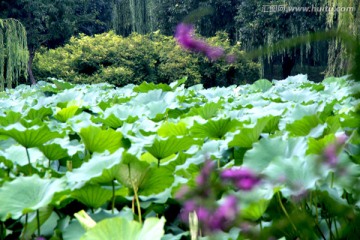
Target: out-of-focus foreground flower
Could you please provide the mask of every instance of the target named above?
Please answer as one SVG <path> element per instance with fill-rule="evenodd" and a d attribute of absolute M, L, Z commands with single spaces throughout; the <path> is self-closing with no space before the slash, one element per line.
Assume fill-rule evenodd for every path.
<path fill-rule="evenodd" d="M 251 171 L 247 169 L 241 168 L 237 168 L 239 169 L 228 169 L 224 170 L 221 174 L 222 179 L 231 181 L 238 189 L 246 191 L 252 190 L 260 181 L 260 178 L 257 176 Z"/>
<path fill-rule="evenodd" d="M 214 47 L 208 44 L 204 41 L 199 39 L 194 38 L 195 29 L 194 31 L 194 26 L 190 24 L 180 23 L 177 27 L 176 29 L 175 38 L 179 45 L 188 50 L 201 53 L 206 55 L 209 59 L 214 61 L 224 56 L 225 56 L 224 49 L 220 47 Z M 235 61 L 235 56 L 231 55 L 230 55 L 226 57 L 230 63 Z"/>
<path fill-rule="evenodd" d="M 324 151 L 323 154 L 325 158 L 325 163 L 329 165 L 330 167 L 334 167 L 337 165 L 338 161 L 338 155 L 341 150 L 345 144 L 348 138 L 346 135 L 347 134 L 342 134 L 338 136 L 337 135 L 336 141 L 333 143 L 327 146 Z"/>

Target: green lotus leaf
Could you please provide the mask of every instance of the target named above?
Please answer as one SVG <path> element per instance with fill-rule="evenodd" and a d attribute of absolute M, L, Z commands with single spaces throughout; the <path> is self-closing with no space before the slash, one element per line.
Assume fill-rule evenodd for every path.
<path fill-rule="evenodd" d="M 87 231 L 82 237 L 81 240 L 97 240 L 101 239 L 114 240 L 130 240 L 128 239 L 137 240 L 160 240 L 164 234 L 164 229 L 165 219 L 162 217 L 161 219 L 153 218 L 149 218 L 145 220 L 143 226 L 139 223 L 135 221 L 129 221 L 123 218 L 115 218 L 107 219 L 103 220 L 96 224 L 96 226 Z"/>
<path fill-rule="evenodd" d="M 197 122 L 196 121 L 194 125 L 190 130 L 191 135 L 197 138 L 205 138 L 218 139 L 222 139 L 225 135 L 227 133 L 235 130 L 236 128 L 241 126 L 241 124 L 239 121 L 230 119 L 231 118 L 224 118 L 226 119 L 213 120 L 209 120 L 204 124 L 202 124 Z"/>
<path fill-rule="evenodd" d="M 97 182 L 101 181 L 103 174 L 108 175 L 106 171 L 112 169 L 115 165 L 120 164 L 123 154 L 123 149 L 119 149 L 119 150 L 110 155 L 102 154 L 93 154 L 91 158 L 88 162 L 83 163 L 80 168 L 75 169 L 71 172 L 66 172 L 67 181 L 71 190 L 82 187 L 85 183 L 93 179 L 97 179 Z M 113 177 L 109 182 L 114 179 Z"/>
<path fill-rule="evenodd" d="M 26 149 L 19 145 L 15 144 L 7 148 L 2 152 L 0 150 L 0 155 L 4 156 L 7 160 L 9 160 L 14 164 L 15 164 L 19 166 L 24 166 L 28 164 L 28 160 L 27 156 Z M 36 148 L 29 148 L 28 151 L 31 163 L 35 163 L 40 160 L 45 160 L 44 155 Z"/>
<path fill-rule="evenodd" d="M 17 122 L 19 122 L 22 117 L 22 114 L 18 112 L 10 111 L 8 111 L 6 115 L 7 116 L 0 116 L 0 125 L 3 126 L 7 126 L 13 124 Z"/>
<path fill-rule="evenodd" d="M 186 83 L 186 82 L 188 78 L 189 77 L 184 77 L 180 79 L 171 83 L 170 84 L 169 86 L 174 90 L 180 86 Z"/>
<path fill-rule="evenodd" d="M 138 92 L 145 93 L 150 91 L 151 90 L 160 89 L 164 91 L 171 91 L 172 89 L 169 85 L 165 84 L 157 84 L 151 83 L 153 82 L 148 83 L 144 81 L 139 85 L 134 87 L 134 92 Z"/>
<path fill-rule="evenodd" d="M 49 116 L 53 114 L 52 108 L 42 107 L 38 109 L 31 108 L 28 113 L 26 117 L 27 119 L 32 120 L 38 119 L 42 120 L 47 116 Z"/>
<path fill-rule="evenodd" d="M 260 172 L 264 169 L 273 161 L 277 159 L 282 159 L 295 157 L 304 157 L 305 153 L 307 149 L 307 143 L 306 138 L 301 137 L 297 138 L 292 138 L 284 140 L 282 137 L 276 137 L 274 138 L 263 138 L 259 141 L 253 144 L 253 148 L 249 150 L 245 153 L 243 165 L 257 172 Z"/>
<path fill-rule="evenodd" d="M 76 112 L 78 111 L 79 107 L 75 105 L 71 105 L 73 106 L 70 106 L 63 108 L 57 112 L 54 116 L 56 119 L 62 122 L 66 122 L 66 121 L 74 116 L 75 116 Z"/>
<path fill-rule="evenodd" d="M 171 155 L 180 151 L 186 150 L 192 146 L 193 145 L 198 143 L 200 141 L 197 141 L 190 137 L 184 137 L 178 138 L 175 136 L 170 136 L 169 138 L 165 139 L 155 139 L 155 140 L 151 147 L 145 147 L 146 150 L 159 160 L 163 159 Z"/>
<path fill-rule="evenodd" d="M 158 130 L 158 135 L 162 137 L 179 136 L 183 136 L 187 134 L 188 132 L 187 128 L 185 123 L 181 122 L 177 123 L 165 122 Z"/>
<path fill-rule="evenodd" d="M 68 152 L 67 149 L 62 148 L 61 144 L 53 143 L 51 144 L 45 144 L 41 146 L 38 147 L 40 151 L 44 154 L 47 159 L 52 160 L 58 160 L 60 159 L 68 156 Z"/>
<path fill-rule="evenodd" d="M 271 119 L 276 118 L 271 116 L 269 117 L 262 118 L 257 120 L 256 124 L 252 127 L 251 128 L 245 127 L 240 129 L 240 133 L 236 134 L 233 138 L 234 139 L 228 143 L 229 147 L 233 147 L 250 148 L 252 147 L 253 143 L 257 142 L 262 132 L 267 125 L 270 120 Z"/>
<path fill-rule="evenodd" d="M 320 177 L 316 172 L 317 168 L 316 156 L 313 155 L 299 158 L 298 156 L 294 156 L 290 158 L 275 158 L 266 168 L 262 173 L 266 176 L 266 178 L 272 181 L 275 185 L 282 186 L 281 191 L 284 197 L 295 196 L 300 196 L 305 193 L 309 189 L 313 189 L 315 186 L 315 184 Z M 327 175 L 324 171 L 322 174 Z"/>
<path fill-rule="evenodd" d="M 166 188 L 168 188 L 173 184 L 174 180 L 174 173 L 170 168 L 166 168 L 161 166 L 162 167 L 156 168 L 158 167 L 153 167 L 148 170 L 146 176 L 142 182 L 139 186 L 139 194 L 142 195 L 146 196 L 163 192 Z"/>
<path fill-rule="evenodd" d="M 0 189 L 0 217 L 2 221 L 6 220 L 10 217 L 16 219 L 25 214 L 39 209 L 45 207 L 52 202 L 53 197 L 56 192 L 64 191 L 65 187 L 65 181 L 62 179 L 41 179 L 38 175 L 34 175 L 30 177 L 18 177 L 14 180 L 10 182 L 5 182 Z"/>
<path fill-rule="evenodd" d="M 306 152 L 306 154 L 322 154 L 324 150 L 330 143 L 334 143 L 336 139 L 334 134 L 330 134 L 320 139 L 310 138 L 308 140 L 308 144 L 309 146 Z"/>
<path fill-rule="evenodd" d="M 59 138 L 63 137 L 63 135 L 57 132 L 52 132 L 46 125 L 42 125 L 41 127 L 36 126 L 29 128 L 24 128 L 22 125 L 18 124 L 14 124 L 4 128 L 0 128 L 0 134 L 6 135 L 14 139 L 20 144 L 26 148 L 28 148 L 37 147 L 42 145 L 48 141 L 52 139 Z"/>
<path fill-rule="evenodd" d="M 140 185 L 146 180 L 150 167 L 150 165 L 146 162 L 138 160 L 136 157 L 130 154 L 125 154 L 124 156 L 117 175 L 116 174 L 116 179 L 121 183 L 127 187 L 132 189 L 133 188 L 139 188 Z"/>
<path fill-rule="evenodd" d="M 311 136 L 316 137 L 320 137 L 323 132 L 325 127 L 324 125 L 320 125 L 321 123 L 317 115 L 309 115 L 311 116 L 306 116 L 301 119 L 295 121 L 286 125 L 286 130 L 289 131 L 291 136 L 306 136 L 310 134 Z M 321 128 L 316 128 L 319 126 Z"/>
<path fill-rule="evenodd" d="M 86 205 L 90 207 L 95 209 L 100 207 L 104 204 L 109 200 L 111 199 L 112 195 L 112 190 L 103 188 L 99 185 L 96 185 L 90 184 L 78 189 L 74 190 L 71 194 L 71 196 Z"/>
<path fill-rule="evenodd" d="M 263 215 L 267 208 L 270 202 L 271 201 L 266 199 L 262 199 L 260 200 L 252 203 L 248 206 L 245 208 L 241 209 L 241 217 L 248 220 L 255 221 L 257 220 Z"/>
<path fill-rule="evenodd" d="M 204 106 L 195 108 L 192 108 L 187 115 L 190 116 L 199 116 L 206 120 L 216 117 L 219 111 L 222 107 L 222 103 L 220 102 L 214 103 L 216 102 L 209 102 L 211 103 L 206 103 Z"/>
<path fill-rule="evenodd" d="M 73 88 L 77 85 L 72 84 L 68 82 L 66 82 L 62 80 L 55 79 L 51 79 L 51 80 L 55 85 L 58 90 L 64 90 Z"/>
<path fill-rule="evenodd" d="M 269 90 L 273 85 L 269 80 L 265 79 L 260 79 L 256 81 L 251 85 L 251 87 L 253 90 L 258 91 L 265 92 Z"/>
<path fill-rule="evenodd" d="M 101 118 L 103 117 L 95 118 L 96 122 L 101 122 L 110 127 L 114 129 L 116 129 L 122 126 L 123 125 L 123 121 L 118 118 L 113 114 L 111 114 L 106 118 Z"/>
<path fill-rule="evenodd" d="M 103 152 L 106 150 L 110 151 L 111 153 L 114 152 L 119 149 L 122 145 L 122 134 L 119 132 L 114 131 L 113 129 L 103 130 L 101 128 L 94 126 L 89 126 L 81 129 L 79 134 L 81 137 L 85 145 L 86 149 L 90 151 L 91 153 L 96 152 Z"/>

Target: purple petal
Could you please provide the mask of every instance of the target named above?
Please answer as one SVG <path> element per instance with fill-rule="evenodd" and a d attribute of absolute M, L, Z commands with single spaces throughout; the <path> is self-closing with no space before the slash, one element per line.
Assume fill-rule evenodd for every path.
<path fill-rule="evenodd" d="M 211 220 L 210 225 L 210 229 L 215 230 L 219 230 L 227 228 L 236 218 L 238 212 L 237 203 L 237 199 L 236 197 L 231 195 L 226 198 L 224 202 L 215 212 Z"/>
<path fill-rule="evenodd" d="M 248 191 L 255 187 L 260 181 L 259 177 L 255 175 L 252 171 L 242 168 L 238 168 L 240 169 L 228 169 L 224 170 L 221 174 L 221 176 L 224 180 L 228 180 L 232 181 L 235 185 L 237 187 L 242 190 Z"/>

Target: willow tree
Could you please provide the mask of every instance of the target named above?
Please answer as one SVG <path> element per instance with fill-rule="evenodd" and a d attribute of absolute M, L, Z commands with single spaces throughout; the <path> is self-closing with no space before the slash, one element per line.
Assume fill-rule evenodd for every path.
<path fill-rule="evenodd" d="M 305 0 L 294 0 L 286 1 L 287 6 L 281 3 L 271 5 L 269 1 L 263 0 L 256 1 L 248 0 L 243 0 L 238 7 L 238 13 L 235 19 L 237 23 L 237 31 L 238 39 L 245 50 L 250 51 L 264 45 L 271 46 L 281 40 L 303 35 L 310 33 L 324 30 L 326 26 L 326 12 L 320 12 L 294 11 L 286 10 L 292 7 L 307 7 L 311 10 L 312 6 L 322 6 L 322 0 L 316 0 L 310 3 Z M 295 48 L 288 48 L 284 47 L 283 51 L 275 54 L 270 54 L 265 58 L 261 59 L 266 70 L 268 77 L 273 78 L 273 66 L 279 64 L 282 68 L 282 77 L 285 78 L 291 74 L 291 70 L 296 64 L 305 65 L 323 65 L 327 62 L 326 47 L 326 43 L 314 43 L 308 42 L 307 44 L 301 45 Z M 269 7 L 279 7 L 274 10 Z"/>
<path fill-rule="evenodd" d="M 160 1 L 158 0 L 113 0 L 112 5 L 113 11 L 112 18 L 113 28 L 115 32 L 121 35 L 126 36 L 134 32 L 145 34 L 157 30 L 158 26 L 156 11 L 157 6 Z"/>
<path fill-rule="evenodd" d="M 0 91 L 4 90 L 6 85 L 7 88 L 11 88 L 14 84 L 17 85 L 19 77 L 24 76 L 26 79 L 27 75 L 27 67 L 29 56 L 27 46 L 27 42 L 26 31 L 24 27 L 18 20 L 12 19 L 0 19 Z"/>
<path fill-rule="evenodd" d="M 327 15 L 327 22 L 328 28 L 336 28 L 340 30 L 345 31 L 356 38 L 360 39 L 360 5 L 359 1 L 355 0 L 323 0 L 327 2 L 330 10 Z M 338 38 L 330 42 L 328 52 L 328 67 L 326 75 L 331 76 L 341 76 L 347 74 L 350 68 L 349 61 L 352 53 L 348 51 L 344 43 Z"/>

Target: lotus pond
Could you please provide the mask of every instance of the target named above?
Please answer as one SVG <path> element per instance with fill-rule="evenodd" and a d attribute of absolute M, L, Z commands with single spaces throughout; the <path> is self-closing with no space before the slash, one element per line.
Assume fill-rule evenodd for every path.
<path fill-rule="evenodd" d="M 278 81 L 259 80 L 251 85 L 204 89 L 201 84 L 186 88 L 182 79 L 169 85 L 148 83 L 117 88 L 109 84 L 75 85 L 54 79 L 50 83 L 40 82 L 35 86 L 19 86 L 15 89 L 0 93 L 0 239 L 117 239 L 162 240 L 191 239 L 356 239 L 360 234 L 360 197 L 360 136 L 356 129 L 360 123 L 355 111 L 360 102 L 353 97 L 360 84 L 345 78 L 328 78 L 319 83 L 310 82 L 304 74 Z"/>

